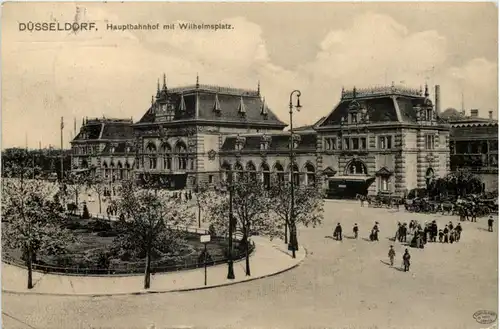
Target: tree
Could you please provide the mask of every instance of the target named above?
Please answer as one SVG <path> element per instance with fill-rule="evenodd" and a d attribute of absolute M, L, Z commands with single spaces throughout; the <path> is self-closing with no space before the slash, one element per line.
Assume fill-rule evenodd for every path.
<path fill-rule="evenodd" d="M 90 179 L 88 183 L 91 190 L 97 194 L 99 207 L 99 213 L 102 213 L 102 198 L 106 189 L 106 183 L 102 180 L 99 178 L 95 177 L 91 179 Z"/>
<path fill-rule="evenodd" d="M 66 189 L 69 193 L 69 194 L 75 198 L 75 204 L 77 208 L 79 204 L 79 202 L 78 204 L 79 196 L 79 195 L 83 187 L 84 187 L 88 184 L 88 180 L 86 178 L 83 174 L 69 173 L 69 174 L 66 181 Z"/>
<path fill-rule="evenodd" d="M 119 207 L 125 217 L 125 221 L 120 222 L 120 234 L 115 242 L 129 249 L 139 251 L 140 254 L 145 256 L 145 268 L 144 289 L 150 289 L 151 262 L 153 253 L 157 252 L 162 253 L 166 248 L 171 250 L 178 242 L 182 237 L 182 233 L 177 227 L 190 225 L 194 219 L 193 214 L 185 204 L 169 198 L 165 198 L 148 189 L 139 189 L 133 182 L 127 181 L 122 184 L 120 191 L 121 197 L 119 203 Z"/>
<path fill-rule="evenodd" d="M 75 237 L 72 232 L 61 227 L 63 216 L 60 204 L 54 202 L 57 191 L 54 184 L 50 184 L 37 180 L 27 180 L 21 179 L 3 179 L 2 208 L 3 217 L 7 219 L 2 230 L 2 240 L 5 245 L 14 249 L 21 249 L 25 255 L 26 265 L 28 269 L 28 289 L 33 289 L 32 274 L 32 265 L 38 254 L 46 254 L 51 255 L 63 253 L 68 245 L 76 241 Z"/>
<path fill-rule="evenodd" d="M 323 210 L 324 202 L 322 192 L 315 186 L 294 186 L 294 195 L 295 203 L 293 209 L 293 219 L 292 216 L 291 191 L 290 183 L 274 182 L 270 190 L 269 195 L 273 206 L 272 210 L 283 222 L 289 228 L 290 236 L 290 244 L 293 258 L 296 257 L 295 252 L 298 248 L 298 242 L 296 232 L 297 223 L 307 226 L 311 225 L 314 227 L 322 222 L 323 216 Z"/>
<path fill-rule="evenodd" d="M 201 228 L 201 215 L 202 211 L 206 210 L 209 205 L 214 198 L 214 192 L 210 189 L 208 185 L 204 184 L 205 185 L 199 185 L 197 188 L 197 192 L 195 196 L 198 209 L 198 227 Z"/>
<path fill-rule="evenodd" d="M 250 175 L 244 173 L 232 184 L 233 202 L 233 215 L 236 232 L 240 233 L 242 237 L 241 242 L 245 248 L 246 262 L 246 275 L 251 276 L 249 257 L 249 245 L 251 237 L 256 234 L 263 235 L 268 235 L 271 239 L 281 235 L 281 228 L 278 222 L 274 221 L 269 215 L 270 205 L 265 188 L 260 182 Z M 227 232 L 229 223 L 229 195 L 224 195 L 214 199 L 208 210 L 208 216 L 215 229 L 220 231 Z"/>
<path fill-rule="evenodd" d="M 483 186 L 481 179 L 467 170 L 459 170 L 449 174 L 446 177 L 448 188 L 455 192 L 456 195 L 463 197 L 469 194 L 477 194 L 483 191 Z"/>

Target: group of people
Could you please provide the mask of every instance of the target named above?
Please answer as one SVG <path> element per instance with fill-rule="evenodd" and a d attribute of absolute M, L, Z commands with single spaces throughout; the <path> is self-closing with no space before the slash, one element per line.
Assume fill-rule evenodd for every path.
<path fill-rule="evenodd" d="M 463 230 L 459 222 L 455 227 L 451 221 L 442 229 L 438 229 L 438 225 L 434 219 L 431 223 L 425 223 L 424 227 L 419 223 L 411 219 L 408 226 L 406 222 L 402 224 L 398 222 L 398 227 L 393 241 L 406 242 L 408 234 L 413 235 L 409 246 L 419 248 L 424 248 L 424 245 L 428 242 L 437 242 L 438 238 L 440 243 L 453 243 L 459 241 Z"/>
<path fill-rule="evenodd" d="M 410 261 L 411 257 L 407 248 L 405 251 L 403 255 L 403 266 L 404 272 L 405 272 L 409 271 L 410 265 Z M 394 249 L 392 245 L 391 244 L 388 255 L 390 262 L 390 266 L 394 266 L 394 261 L 396 254 Z"/>
<path fill-rule="evenodd" d="M 191 190 L 189 190 L 184 192 L 175 192 L 169 197 L 172 199 L 177 199 L 186 201 L 190 201 L 194 198 L 193 197 Z M 184 199 L 183 197 L 184 194 Z"/>
<path fill-rule="evenodd" d="M 370 236 L 370 241 L 379 241 L 378 237 L 379 229 L 378 227 L 379 223 L 375 221 L 375 224 L 371 231 Z M 333 235 L 334 240 L 342 241 L 342 227 L 340 223 L 337 223 L 337 225 L 334 230 Z M 353 231 L 354 237 L 352 238 L 356 239 L 358 238 L 359 230 L 357 223 L 355 223 L 353 227 Z"/>

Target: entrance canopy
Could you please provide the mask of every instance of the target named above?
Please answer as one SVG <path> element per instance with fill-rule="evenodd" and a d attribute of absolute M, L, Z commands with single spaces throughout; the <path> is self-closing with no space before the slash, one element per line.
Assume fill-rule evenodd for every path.
<path fill-rule="evenodd" d="M 352 199 L 356 198 L 357 195 L 367 195 L 369 186 L 375 181 L 375 177 L 371 176 L 361 175 L 347 175 L 345 176 L 337 176 L 328 178 L 328 188 L 327 195 L 329 198 Z"/>

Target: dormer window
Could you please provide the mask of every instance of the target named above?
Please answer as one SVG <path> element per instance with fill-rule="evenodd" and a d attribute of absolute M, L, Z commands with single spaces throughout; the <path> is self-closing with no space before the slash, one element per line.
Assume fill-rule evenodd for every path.
<path fill-rule="evenodd" d="M 238 109 L 238 113 L 241 115 L 239 116 L 245 117 L 246 115 L 246 109 L 245 105 L 243 101 L 243 97 L 240 98 L 240 103 Z"/>
<path fill-rule="evenodd" d="M 236 139 L 235 148 L 237 151 L 241 151 L 243 148 L 246 140 L 245 137 L 241 137 L 239 135 Z"/>
<path fill-rule="evenodd" d="M 213 109 L 214 112 L 220 115 L 221 111 L 221 109 L 220 102 L 218 97 L 218 93 L 215 94 L 215 99 Z"/>

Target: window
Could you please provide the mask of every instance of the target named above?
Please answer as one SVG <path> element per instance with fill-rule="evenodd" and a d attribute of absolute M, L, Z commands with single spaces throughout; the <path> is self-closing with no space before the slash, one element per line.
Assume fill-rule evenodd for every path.
<path fill-rule="evenodd" d="M 315 183 L 315 170 L 313 165 L 309 163 L 305 165 L 306 173 L 306 184 L 310 186 L 314 185 Z"/>
<path fill-rule="evenodd" d="M 386 147 L 386 141 L 385 136 L 379 136 L 379 148 L 381 149 L 385 149 Z"/>
<path fill-rule="evenodd" d="M 392 149 L 392 136 L 379 136 L 379 149 Z"/>
<path fill-rule="evenodd" d="M 359 139 L 361 140 L 361 147 L 359 148 L 363 149 L 367 149 L 366 139 L 367 138 L 363 137 Z"/>
<path fill-rule="evenodd" d="M 336 148 L 336 142 L 337 142 L 335 138 L 325 138 L 324 143 L 325 141 L 324 146 L 325 150 L 335 150 Z"/>
<path fill-rule="evenodd" d="M 436 136 L 428 134 L 430 135 L 425 135 L 425 149 L 430 150 L 434 149 L 434 137 Z"/>
<path fill-rule="evenodd" d="M 210 184 L 214 183 L 213 182 L 213 175 L 209 175 L 208 178 L 209 185 Z"/>
<path fill-rule="evenodd" d="M 380 183 L 379 190 L 382 191 L 389 191 L 389 178 L 385 177 L 381 177 L 380 179 Z"/>
<path fill-rule="evenodd" d="M 355 150 L 359 149 L 359 139 L 357 138 L 352 138 L 352 149 Z"/>
<path fill-rule="evenodd" d="M 432 121 L 433 117 L 432 109 L 427 109 L 426 112 L 426 120 L 428 121 Z"/>
<path fill-rule="evenodd" d="M 345 150 L 349 150 L 349 138 L 344 138 L 343 141 L 343 147 Z"/>

